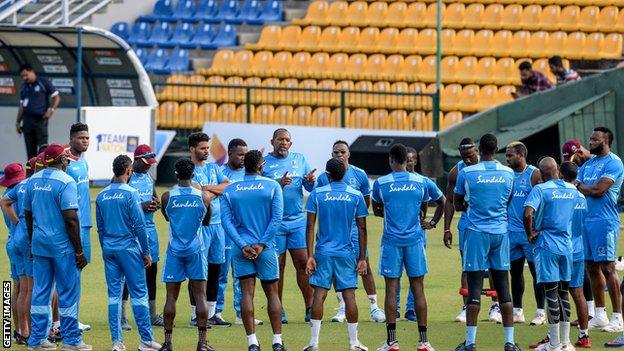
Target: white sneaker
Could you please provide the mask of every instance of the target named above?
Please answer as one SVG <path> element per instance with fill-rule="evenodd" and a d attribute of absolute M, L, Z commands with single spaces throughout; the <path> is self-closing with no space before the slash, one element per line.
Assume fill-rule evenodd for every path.
<path fill-rule="evenodd" d="M 537 351 L 562 351 L 562 344 L 555 346 L 550 345 L 550 343 L 546 343 L 535 349 Z"/>
<path fill-rule="evenodd" d="M 79 322 L 78 324 L 79 328 L 82 332 L 89 331 L 91 330 L 91 326 L 87 324 L 84 324 Z"/>
<path fill-rule="evenodd" d="M 624 271 L 624 258 L 621 256 L 619 256 L 615 263 L 615 267 L 616 271 L 620 271 L 618 272 Z"/>
<path fill-rule="evenodd" d="M 27 347 L 26 350 L 56 350 L 57 348 L 56 344 L 49 341 L 50 340 L 45 339 L 41 344 L 35 347 Z"/>
<path fill-rule="evenodd" d="M 399 351 L 399 345 L 397 341 L 395 341 L 390 344 L 390 345 L 385 342 L 376 350 L 378 351 Z"/>
<path fill-rule="evenodd" d="M 370 316 L 371 321 L 377 323 L 383 323 L 386 321 L 386 317 L 384 313 L 381 309 L 377 308 L 376 308 L 371 311 Z"/>
<path fill-rule="evenodd" d="M 545 313 L 541 312 L 536 312 L 536 313 L 535 317 L 531 320 L 530 324 L 531 326 L 535 326 L 544 325 L 546 322 L 546 317 Z"/>
<path fill-rule="evenodd" d="M 319 349 L 318 345 L 309 345 L 305 347 L 302 351 L 319 351 Z"/>
<path fill-rule="evenodd" d="M 61 351 L 91 351 L 93 350 L 92 346 L 87 344 L 83 342 L 81 342 L 81 343 L 77 345 L 73 345 L 63 344 L 61 347 Z"/>
<path fill-rule="evenodd" d="M 243 322 L 241 317 L 236 317 L 235 322 L 234 324 L 239 325 L 243 325 Z M 263 325 L 263 320 L 255 319 L 254 320 L 255 325 Z"/>
<path fill-rule="evenodd" d="M 601 316 L 603 317 L 595 316 L 593 318 L 589 320 L 589 328 L 592 329 L 601 329 L 607 327 L 610 323 L 606 316 L 607 315 Z"/>
<path fill-rule="evenodd" d="M 498 304 L 493 304 L 490 309 L 489 314 L 489 321 L 498 323 L 502 323 L 502 316 L 500 310 L 500 308 Z"/>
<path fill-rule="evenodd" d="M 464 323 L 466 322 L 466 306 L 463 306 L 462 310 L 461 311 L 455 318 L 455 322 L 459 322 Z"/>
<path fill-rule="evenodd" d="M 359 340 L 357 344 L 351 344 L 349 350 L 352 351 L 368 351 L 368 348 L 360 343 Z"/>
<path fill-rule="evenodd" d="M 516 323 L 525 323 L 525 317 L 522 308 L 514 308 L 513 311 L 513 322 Z"/>
<path fill-rule="evenodd" d="M 562 344 L 562 346 L 561 350 L 566 351 L 575 351 L 575 348 L 572 343 L 568 343 L 566 344 Z"/>
<path fill-rule="evenodd" d="M 138 350 L 141 351 L 159 351 L 162 347 L 163 346 L 153 340 L 151 341 L 141 341 L 138 346 Z"/>
<path fill-rule="evenodd" d="M 331 322 L 336 322 L 341 323 L 345 322 L 346 318 L 345 309 L 344 307 L 339 307 L 337 311 L 336 315 L 331 318 Z"/>
<path fill-rule="evenodd" d="M 624 331 L 624 326 L 622 320 L 618 319 L 612 319 L 609 324 L 601 329 L 604 332 L 620 332 Z"/>
<path fill-rule="evenodd" d="M 125 351 L 126 349 L 126 348 L 123 342 L 119 341 L 115 341 L 117 342 L 114 342 L 112 347 L 112 351 Z"/>
<path fill-rule="evenodd" d="M 417 351 L 435 351 L 435 350 L 429 342 L 420 342 L 418 346 Z"/>

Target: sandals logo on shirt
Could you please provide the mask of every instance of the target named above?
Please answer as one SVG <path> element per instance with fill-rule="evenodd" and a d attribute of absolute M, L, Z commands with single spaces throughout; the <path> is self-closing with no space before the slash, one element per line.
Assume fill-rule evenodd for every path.
<path fill-rule="evenodd" d="M 99 134 L 96 136 L 97 144 L 97 151 L 120 153 L 129 153 L 133 152 L 139 144 L 139 136 L 131 136 L 119 134 Z"/>

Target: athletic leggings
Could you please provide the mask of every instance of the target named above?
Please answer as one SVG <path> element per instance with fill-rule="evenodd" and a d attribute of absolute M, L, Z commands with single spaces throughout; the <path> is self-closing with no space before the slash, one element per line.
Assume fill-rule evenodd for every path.
<path fill-rule="evenodd" d="M 152 265 L 145 269 L 149 301 L 153 301 L 156 300 L 156 289 L 157 283 L 156 285 L 157 277 L 157 263 L 152 263 Z M 124 287 L 122 300 L 127 301 L 129 294 L 126 283 Z"/>
<path fill-rule="evenodd" d="M 511 268 L 510 272 L 511 278 L 511 289 L 513 305 L 514 308 L 522 308 L 523 304 L 522 303 L 523 296 L 525 289 L 524 274 L 523 276 L 525 258 L 521 258 L 517 260 L 511 261 Z M 534 262 L 528 262 L 529 269 L 532 277 L 535 301 L 538 309 L 544 309 L 545 299 L 544 287 L 537 284 L 537 279 Z"/>
<path fill-rule="evenodd" d="M 212 301 L 216 302 L 218 297 L 219 285 L 219 280 L 221 264 L 208 264 L 208 276 L 206 290 L 206 297 L 207 301 Z M 192 306 L 195 306 L 195 299 L 190 287 L 188 284 L 188 289 L 190 302 Z"/>

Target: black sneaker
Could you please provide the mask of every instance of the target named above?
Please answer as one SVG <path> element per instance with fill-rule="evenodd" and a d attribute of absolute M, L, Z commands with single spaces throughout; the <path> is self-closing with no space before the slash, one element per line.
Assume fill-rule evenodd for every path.
<path fill-rule="evenodd" d="M 172 343 L 168 342 L 164 342 L 166 343 L 163 343 L 161 348 L 160 351 L 173 351 Z"/>
<path fill-rule="evenodd" d="M 253 344 L 248 347 L 248 351 L 261 351 L 260 346 L 255 344 Z"/>
<path fill-rule="evenodd" d="M 518 345 L 513 343 L 507 342 L 504 346 L 504 351 L 521 351 L 520 347 Z"/>
<path fill-rule="evenodd" d="M 196 351 L 218 351 L 207 343 L 200 343 L 202 342 L 198 343 Z"/>
<path fill-rule="evenodd" d="M 207 324 L 211 326 L 224 328 L 229 327 L 233 324 L 224 320 L 220 315 L 216 314 L 212 317 L 213 318 L 208 319 Z"/>
<path fill-rule="evenodd" d="M 189 323 L 189 326 L 192 327 L 197 327 L 197 318 L 192 318 Z"/>
<path fill-rule="evenodd" d="M 162 315 L 159 314 L 154 316 L 151 319 L 151 325 L 154 326 L 164 326 L 164 320 Z"/>
<path fill-rule="evenodd" d="M 283 345 L 283 344 L 278 343 L 274 343 L 272 346 L 272 350 L 275 351 L 286 351 L 286 349 Z"/>
<path fill-rule="evenodd" d="M 476 351 L 477 349 L 475 344 L 468 345 L 467 346 L 465 341 L 460 344 L 453 350 L 451 351 Z"/>

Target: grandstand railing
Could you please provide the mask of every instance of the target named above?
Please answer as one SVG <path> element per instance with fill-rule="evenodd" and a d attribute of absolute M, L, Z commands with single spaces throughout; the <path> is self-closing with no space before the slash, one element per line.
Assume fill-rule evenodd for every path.
<path fill-rule="evenodd" d="M 85 19 L 108 5 L 113 0 L 54 0 L 24 19 L 19 20 L 17 14 L 27 6 L 37 1 L 35 0 L 2 0 L 0 3 L 0 22 L 12 17 L 11 23 L 15 25 L 59 25 L 74 26 L 79 24 Z"/>
<path fill-rule="evenodd" d="M 184 110 L 182 104 L 189 102 L 199 105 L 213 103 L 217 105 L 232 104 L 236 105 L 236 114 L 232 113 L 233 121 L 245 123 L 272 123 L 263 120 L 258 114 L 255 109 L 263 105 L 273 106 L 277 113 L 278 107 L 286 106 L 295 109 L 299 107 L 310 107 L 312 112 L 320 108 L 330 108 L 332 122 L 321 126 L 328 126 L 345 128 L 354 127 L 389 129 L 428 130 L 438 131 L 441 124 L 433 117 L 438 115 L 438 95 L 434 93 L 381 91 L 346 89 L 334 89 L 241 85 L 197 84 L 156 82 L 152 82 L 156 96 L 161 104 L 167 101 L 180 103 L 179 117 L 197 113 L 196 117 L 206 122 L 211 120 L 209 116 L 201 117 L 200 108 L 197 112 Z M 388 120 L 391 116 L 402 119 L 400 123 L 396 121 L 372 122 L 373 119 L 387 116 Z M 357 114 L 357 110 L 367 110 L 366 116 L 367 122 L 356 122 L 361 116 Z M 217 116 L 218 111 L 214 110 L 214 118 L 219 121 L 228 121 L 226 116 Z M 390 127 L 400 125 L 397 129 Z"/>

